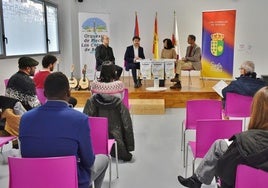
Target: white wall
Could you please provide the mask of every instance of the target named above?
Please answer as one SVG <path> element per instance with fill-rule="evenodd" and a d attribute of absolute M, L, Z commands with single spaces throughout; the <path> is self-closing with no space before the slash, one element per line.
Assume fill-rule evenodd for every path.
<path fill-rule="evenodd" d="M 137 0 L 133 1 L 129 0 L 86 0 L 82 3 L 78 3 L 77 0 L 51 0 L 59 5 L 59 19 L 61 42 L 61 53 L 58 57 L 60 61 L 59 70 L 69 75 L 71 63 L 79 64 L 78 18 L 78 12 L 87 12 L 110 13 L 110 46 L 113 48 L 117 64 L 123 66 L 123 58 L 126 47 L 131 44 L 131 38 L 133 37 L 135 10 L 138 14 L 141 42 L 145 50 L 145 57 L 152 58 L 152 50 L 153 32 L 155 12 L 158 12 L 159 52 L 162 48 L 162 40 L 167 37 L 171 37 L 173 25 L 173 12 L 176 11 L 179 28 L 179 34 L 182 54 L 184 55 L 187 45 L 186 41 L 188 34 L 194 34 L 197 38 L 197 42 L 201 47 L 202 33 L 202 12 L 208 10 L 237 9 L 236 24 L 235 49 L 234 62 L 234 76 L 238 76 L 239 72 L 238 70 L 240 63 L 246 60 L 253 60 L 256 65 L 256 71 L 259 75 L 264 74 L 268 74 L 268 63 L 266 63 L 266 51 L 268 24 L 266 20 L 268 13 L 267 9 L 268 1 L 264 0 L 226 0 L 222 1 L 208 0 L 197 1 L 195 0 L 146 0 Z M 0 94 L 4 93 L 3 80 L 11 76 L 17 69 L 17 57 L 12 59 L 0 59 Z M 75 76 L 79 74 L 80 70 L 75 70 Z M 33 57 L 40 61 L 43 57 Z M 244 49 L 238 47 L 242 45 L 246 45 Z"/>

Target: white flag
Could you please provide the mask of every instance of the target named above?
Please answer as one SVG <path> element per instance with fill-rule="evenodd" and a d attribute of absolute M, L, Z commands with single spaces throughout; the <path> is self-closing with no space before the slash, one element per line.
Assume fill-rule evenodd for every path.
<path fill-rule="evenodd" d="M 179 45 L 179 42 L 178 29 L 176 16 L 176 12 L 174 10 L 174 20 L 173 29 L 172 38 L 172 42 L 174 46 L 176 52 L 178 56 L 178 58 L 182 58 Z"/>

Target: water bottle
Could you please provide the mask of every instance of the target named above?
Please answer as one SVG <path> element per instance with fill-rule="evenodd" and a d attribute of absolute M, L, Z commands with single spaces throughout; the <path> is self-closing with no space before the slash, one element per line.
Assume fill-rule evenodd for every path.
<path fill-rule="evenodd" d="M 159 88 L 159 81 L 158 77 L 154 77 L 154 88 Z"/>

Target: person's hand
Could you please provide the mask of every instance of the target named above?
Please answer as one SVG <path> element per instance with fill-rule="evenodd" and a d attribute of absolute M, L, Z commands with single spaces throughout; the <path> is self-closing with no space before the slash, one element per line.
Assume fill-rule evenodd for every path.
<path fill-rule="evenodd" d="M 135 57 L 134 60 L 134 62 L 138 62 L 136 61 L 142 59 L 139 57 Z"/>

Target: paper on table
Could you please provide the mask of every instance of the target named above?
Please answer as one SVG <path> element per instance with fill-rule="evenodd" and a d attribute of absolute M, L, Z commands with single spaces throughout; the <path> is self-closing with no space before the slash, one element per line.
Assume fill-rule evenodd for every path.
<path fill-rule="evenodd" d="M 226 87 L 228 84 L 222 80 L 219 81 L 219 82 L 212 87 L 223 99 L 222 90 L 222 89 Z"/>

